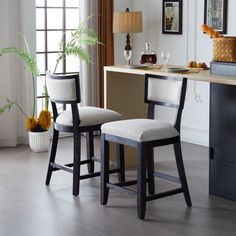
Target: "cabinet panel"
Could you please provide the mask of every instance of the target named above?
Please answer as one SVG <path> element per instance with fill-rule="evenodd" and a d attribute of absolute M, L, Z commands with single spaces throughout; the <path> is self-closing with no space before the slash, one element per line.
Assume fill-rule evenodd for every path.
<path fill-rule="evenodd" d="M 211 84 L 210 91 L 210 159 L 209 190 L 210 194 L 218 196 L 223 197 L 230 200 L 236 201 L 236 133 L 236 87 L 231 85 Z"/>

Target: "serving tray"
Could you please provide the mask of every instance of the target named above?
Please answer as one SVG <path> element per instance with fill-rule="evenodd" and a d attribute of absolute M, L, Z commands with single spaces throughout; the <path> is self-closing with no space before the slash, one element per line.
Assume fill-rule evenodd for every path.
<path fill-rule="evenodd" d="M 167 68 L 167 72 L 179 72 L 179 73 L 183 72 L 187 72 L 190 70 L 187 68 L 183 68 L 175 67 L 177 68 L 173 67 L 171 68 Z"/>

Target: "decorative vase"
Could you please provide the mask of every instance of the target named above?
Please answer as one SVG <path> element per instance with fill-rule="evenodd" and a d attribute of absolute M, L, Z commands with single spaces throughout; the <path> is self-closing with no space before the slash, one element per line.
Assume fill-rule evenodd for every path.
<path fill-rule="evenodd" d="M 50 142 L 49 141 L 49 131 L 39 132 L 33 132 L 29 131 L 29 143 L 30 147 L 33 152 L 43 152 L 48 151 Z"/>

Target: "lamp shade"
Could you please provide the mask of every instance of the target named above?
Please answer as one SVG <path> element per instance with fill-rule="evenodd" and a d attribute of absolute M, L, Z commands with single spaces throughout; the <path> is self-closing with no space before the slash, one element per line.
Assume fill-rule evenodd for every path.
<path fill-rule="evenodd" d="M 114 12 L 113 15 L 113 33 L 135 33 L 142 32 L 142 12 L 129 12 L 125 11 L 127 12 Z"/>

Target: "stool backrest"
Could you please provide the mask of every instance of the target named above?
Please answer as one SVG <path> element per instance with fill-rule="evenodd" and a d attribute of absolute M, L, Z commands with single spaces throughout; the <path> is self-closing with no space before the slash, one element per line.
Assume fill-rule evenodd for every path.
<path fill-rule="evenodd" d="M 174 125 L 177 130 L 180 131 L 180 125 L 183 107 L 184 107 L 185 95 L 186 95 L 187 79 L 185 78 L 178 78 L 163 76 L 149 74 L 145 74 L 145 88 L 144 101 L 149 104 L 148 111 L 148 118 L 154 119 L 154 110 L 156 105 L 175 108 L 177 109 L 177 113 Z"/>
<path fill-rule="evenodd" d="M 57 108 L 56 103 L 66 104 L 70 104 L 71 106 L 72 113 L 73 119 L 73 124 L 74 128 L 78 128 L 78 125 L 80 121 L 80 118 L 77 104 L 81 101 L 80 91 L 79 74 L 72 74 L 62 75 L 52 74 L 47 72 L 46 75 L 46 81 L 48 92 L 48 94 L 50 98 L 52 106 L 54 123 L 54 125 L 58 116 L 58 112 Z"/>
<path fill-rule="evenodd" d="M 62 75 L 52 74 L 47 72 L 46 75 L 46 82 L 49 96 L 50 96 L 51 101 L 58 103 L 64 103 L 62 104 L 71 103 L 80 103 L 81 100 L 80 95 L 80 91 L 79 74 L 72 74 Z"/>

